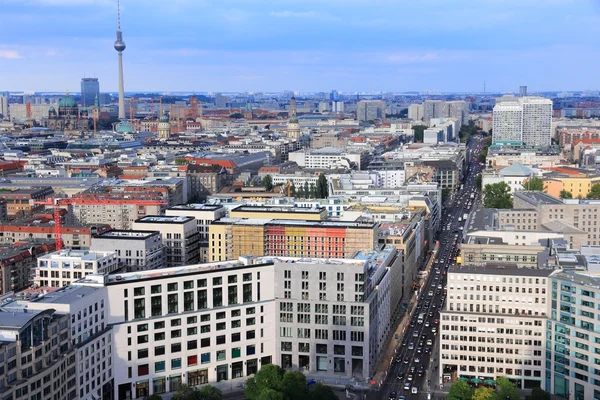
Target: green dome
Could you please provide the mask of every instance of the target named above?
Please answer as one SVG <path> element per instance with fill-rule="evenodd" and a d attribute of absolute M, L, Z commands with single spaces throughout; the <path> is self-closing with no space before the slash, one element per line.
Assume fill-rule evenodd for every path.
<path fill-rule="evenodd" d="M 159 120 L 159 122 L 169 122 L 169 119 L 167 115 L 162 115 Z"/>
<path fill-rule="evenodd" d="M 59 102 L 59 107 L 77 107 L 77 103 L 68 95 L 64 98 L 62 98 Z"/>
<path fill-rule="evenodd" d="M 132 133 L 133 131 L 133 129 L 130 124 L 126 121 L 122 121 L 118 123 L 117 126 L 116 132 L 119 133 Z"/>
<path fill-rule="evenodd" d="M 54 107 L 51 105 L 48 110 L 50 112 L 54 112 L 56 111 Z"/>

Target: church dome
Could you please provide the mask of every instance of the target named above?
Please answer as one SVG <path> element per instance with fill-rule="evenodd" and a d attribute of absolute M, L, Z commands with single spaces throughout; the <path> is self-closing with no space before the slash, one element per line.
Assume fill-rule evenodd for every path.
<path fill-rule="evenodd" d="M 63 107 L 67 108 L 66 107 L 70 108 L 77 107 L 77 103 L 68 95 L 66 97 L 61 99 L 59 102 L 59 108 Z"/>
<path fill-rule="evenodd" d="M 116 132 L 119 133 L 132 133 L 133 131 L 133 129 L 129 123 L 130 122 L 124 121 L 122 121 L 117 124 Z"/>
<path fill-rule="evenodd" d="M 162 115 L 159 120 L 159 122 L 163 122 L 163 123 L 167 122 L 168 124 L 169 120 L 169 119 L 167 115 Z"/>

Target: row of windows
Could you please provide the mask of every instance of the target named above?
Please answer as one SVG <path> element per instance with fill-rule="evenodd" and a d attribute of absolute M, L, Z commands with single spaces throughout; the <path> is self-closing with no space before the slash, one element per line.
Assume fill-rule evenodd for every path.
<path fill-rule="evenodd" d="M 211 337 L 206 337 L 199 340 L 188 340 L 186 346 L 187 350 L 192 350 L 198 348 L 211 347 Z M 251 340 L 256 338 L 256 330 L 246 330 L 244 335 L 240 332 L 230 334 L 230 343 L 238 342 L 242 340 L 242 335 L 247 340 Z M 150 342 L 150 335 L 146 334 L 136 336 L 136 343 L 139 345 L 145 344 Z M 215 337 L 215 341 L 216 345 L 222 345 L 227 344 L 227 335 L 220 335 Z M 156 342 L 166 340 L 166 332 L 158 332 L 153 335 L 153 340 Z M 170 346 L 172 353 L 180 352 L 182 348 L 182 343 L 172 343 Z M 155 347 L 155 355 L 164 354 L 165 350 L 164 344 L 159 346 Z M 170 338 L 181 338 L 181 332 L 177 332 Z M 127 340 L 128 346 L 132 346 L 132 338 L 128 336 Z M 264 335 L 263 328 L 260 331 L 260 338 Z M 172 336 L 174 331 L 171 331 Z"/>
<path fill-rule="evenodd" d="M 179 282 L 174 282 L 166 284 L 166 292 L 173 292 L 178 291 L 181 287 L 185 290 L 194 289 L 195 287 L 200 288 L 207 288 L 209 279 L 206 278 L 202 279 L 184 281 L 180 287 Z M 164 284 L 150 285 L 150 294 L 159 294 L 163 292 Z M 145 296 L 147 287 L 143 286 L 133 288 L 133 296 Z M 213 277 L 211 281 L 213 286 L 220 286 L 224 284 L 224 278 L 219 276 L 220 277 Z M 226 280 L 228 284 L 234 284 L 238 283 L 238 275 L 229 275 Z M 252 273 L 244 273 L 242 276 L 242 282 L 248 282 L 252 281 Z M 124 297 L 127 298 L 129 294 L 128 289 L 124 289 Z M 257 272 L 257 279 L 260 279 L 260 272 Z"/>
<path fill-rule="evenodd" d="M 314 329 L 314 336 L 312 335 L 313 331 L 309 328 L 296 328 L 296 338 L 309 339 L 312 337 L 319 340 L 329 340 L 330 338 L 335 341 L 347 341 L 347 331 L 343 330 L 332 330 L 330 335 L 328 329 Z M 285 338 L 293 338 L 294 328 L 292 327 L 280 327 L 280 337 Z M 354 342 L 360 342 L 364 341 L 364 332 L 358 331 L 350 331 L 350 340 Z"/>

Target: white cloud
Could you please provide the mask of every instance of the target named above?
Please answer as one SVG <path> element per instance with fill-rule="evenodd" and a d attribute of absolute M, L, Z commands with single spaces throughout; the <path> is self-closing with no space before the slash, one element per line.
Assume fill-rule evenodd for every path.
<path fill-rule="evenodd" d="M 14 60 L 23 58 L 21 54 L 17 51 L 13 50 L 0 50 L 0 59 L 5 59 Z"/>

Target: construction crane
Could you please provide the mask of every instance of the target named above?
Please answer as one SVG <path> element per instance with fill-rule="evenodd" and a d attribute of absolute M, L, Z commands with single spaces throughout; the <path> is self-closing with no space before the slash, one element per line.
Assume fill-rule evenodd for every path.
<path fill-rule="evenodd" d="M 60 211 L 61 213 L 61 206 L 76 205 L 127 205 L 148 206 L 157 205 L 161 206 L 169 204 L 164 200 L 148 200 L 126 199 L 110 199 L 98 197 L 92 197 L 88 198 L 48 198 L 44 201 L 37 201 L 33 203 L 37 205 L 53 206 L 54 234 L 55 246 L 57 251 L 60 251 L 63 247 L 61 227 L 62 227 Z"/>

